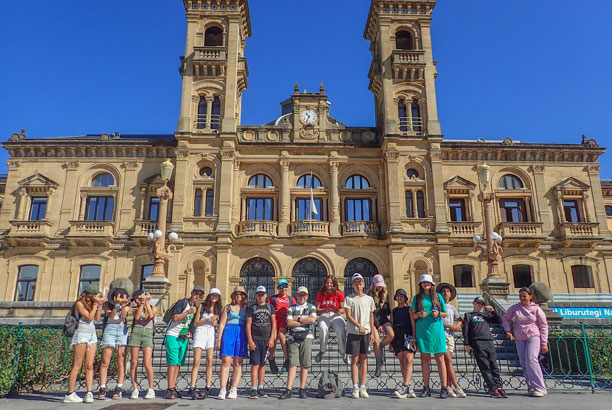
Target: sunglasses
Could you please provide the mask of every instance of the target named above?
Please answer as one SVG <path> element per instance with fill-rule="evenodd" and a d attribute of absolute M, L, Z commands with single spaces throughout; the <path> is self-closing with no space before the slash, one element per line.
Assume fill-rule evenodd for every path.
<path fill-rule="evenodd" d="M 288 285 L 279 285 L 278 287 L 279 289 L 283 289 L 288 288 Z"/>

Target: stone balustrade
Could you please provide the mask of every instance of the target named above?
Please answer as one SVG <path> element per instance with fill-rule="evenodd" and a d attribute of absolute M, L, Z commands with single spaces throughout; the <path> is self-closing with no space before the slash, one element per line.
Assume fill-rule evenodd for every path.
<path fill-rule="evenodd" d="M 114 232 L 115 224 L 113 221 L 70 221 L 70 230 L 68 236 L 95 237 L 110 237 L 114 236 Z"/>
<path fill-rule="evenodd" d="M 565 222 L 560 225 L 561 235 L 566 238 L 571 237 L 590 237 L 599 235 L 599 226 L 597 223 L 583 222 Z"/>
<path fill-rule="evenodd" d="M 225 47 L 198 46 L 194 46 L 194 54 L 193 61 L 225 61 L 227 57 L 227 51 Z"/>
<path fill-rule="evenodd" d="M 305 220 L 303 221 L 295 221 L 291 223 L 290 231 L 292 235 L 297 236 L 329 236 L 329 223 L 327 222 L 314 220 L 310 221 Z"/>
<path fill-rule="evenodd" d="M 21 221 L 13 220 L 9 222 L 14 228 L 10 230 L 9 236 L 50 236 L 50 232 L 51 222 L 47 220 L 27 221 Z"/>
<path fill-rule="evenodd" d="M 502 235 L 502 237 L 506 238 L 521 237 L 525 237 L 542 236 L 542 223 L 536 222 L 503 222 L 498 225 L 498 233 Z"/>
<path fill-rule="evenodd" d="M 342 234 L 346 236 L 380 236 L 380 222 L 362 221 L 350 221 L 348 222 L 342 222 Z"/>
<path fill-rule="evenodd" d="M 243 236 L 277 236 L 277 230 L 278 224 L 276 221 L 254 220 L 248 221 L 241 221 L 239 225 L 239 234 Z"/>
<path fill-rule="evenodd" d="M 448 223 L 451 236 L 456 237 L 473 237 L 476 233 L 476 228 L 480 226 L 481 222 L 464 221 L 460 222 L 452 221 Z"/>

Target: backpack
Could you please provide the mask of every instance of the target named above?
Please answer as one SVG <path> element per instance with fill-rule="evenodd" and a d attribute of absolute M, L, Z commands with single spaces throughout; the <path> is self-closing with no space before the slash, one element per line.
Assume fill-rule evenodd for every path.
<path fill-rule="evenodd" d="M 164 314 L 163 319 L 164 322 L 169 325 L 171 323 L 173 314 L 172 313 L 177 303 L 183 299 L 179 299 L 168 308 Z"/>
<path fill-rule="evenodd" d="M 342 388 L 338 374 L 336 372 L 328 370 L 324 370 L 319 380 L 317 397 L 320 398 L 330 399 L 333 398 L 339 398 L 342 396 L 343 388 Z"/>
<path fill-rule="evenodd" d="M 62 331 L 64 337 L 72 338 L 78 327 L 78 322 L 79 320 L 77 311 L 74 304 L 73 306 L 67 314 L 66 314 Z"/>

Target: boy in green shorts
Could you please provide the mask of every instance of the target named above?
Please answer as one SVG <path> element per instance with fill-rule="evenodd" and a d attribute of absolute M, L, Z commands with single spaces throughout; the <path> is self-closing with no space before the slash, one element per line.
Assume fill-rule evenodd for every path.
<path fill-rule="evenodd" d="M 196 311 L 195 305 L 204 295 L 204 288 L 201 286 L 196 286 L 191 293 L 191 297 L 179 300 L 172 309 L 172 319 L 168 325 L 164 342 L 166 353 L 168 387 L 165 398 L 170 399 L 174 399 L 181 396 L 176 389 L 176 383 L 178 376 L 180 366 L 184 364 L 185 357 L 188 346 L 188 340 L 190 337 L 189 327 Z"/>

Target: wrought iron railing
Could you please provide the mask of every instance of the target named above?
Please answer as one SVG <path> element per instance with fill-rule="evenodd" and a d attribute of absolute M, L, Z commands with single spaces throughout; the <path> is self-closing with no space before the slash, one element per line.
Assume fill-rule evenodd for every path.
<path fill-rule="evenodd" d="M 3 325 L 0 329 L 0 395 L 32 391 L 62 391 L 66 389 L 67 378 L 71 369 L 73 356 L 70 340 L 62 336 L 60 327 L 43 326 Z M 549 388 L 591 390 L 612 389 L 612 326 L 592 326 L 582 324 L 578 325 L 550 325 L 549 352 L 541 361 Z M 505 333 L 499 325 L 491 328 L 496 338 L 497 358 L 506 389 L 527 389 L 514 344 L 505 338 Z M 457 332 L 454 364 L 460 385 L 469 391 L 482 391 L 484 387 L 482 378 L 473 358 L 466 353 L 461 335 Z M 326 369 L 332 369 L 338 372 L 346 387 L 350 387 L 350 371 L 338 352 L 335 338 L 332 334 L 328 351 L 321 363 L 313 363 L 309 373 L 308 389 L 316 389 L 319 375 Z M 380 390 L 393 389 L 402 381 L 399 363 L 391 353 L 387 352 L 382 377 L 373 378 L 374 356 L 370 353 L 368 368 L 370 375 L 367 387 Z M 153 364 L 155 373 L 155 389 L 161 390 L 166 388 L 166 369 L 163 342 L 165 327 L 163 323 L 155 328 Z M 190 347 L 185 365 L 180 368 L 178 387 L 185 388 L 190 379 L 192 367 L 192 351 Z M 286 373 L 266 375 L 266 386 L 271 389 L 282 389 L 286 381 Z M 420 362 L 418 356 L 414 363 L 413 386 L 418 389 L 422 386 Z M 220 359 L 216 355 L 213 364 L 213 387 L 218 385 Z M 240 386 L 250 387 L 249 367 L 245 359 L 245 369 Z M 138 372 L 141 388 L 148 388 L 141 359 Z M 440 386 L 434 366 L 430 385 L 435 389 Z M 204 364 L 201 365 L 197 385 L 204 386 Z M 112 361 L 109 372 L 111 380 L 116 373 L 116 364 Z M 96 377 L 100 361 L 99 350 L 95 360 Z M 83 387 L 85 378 L 82 372 L 77 382 Z M 318 350 L 318 340 L 313 344 L 313 358 Z M 279 347 L 276 354 L 278 362 L 282 354 Z M 130 381 L 126 380 L 125 387 L 130 386 Z"/>

